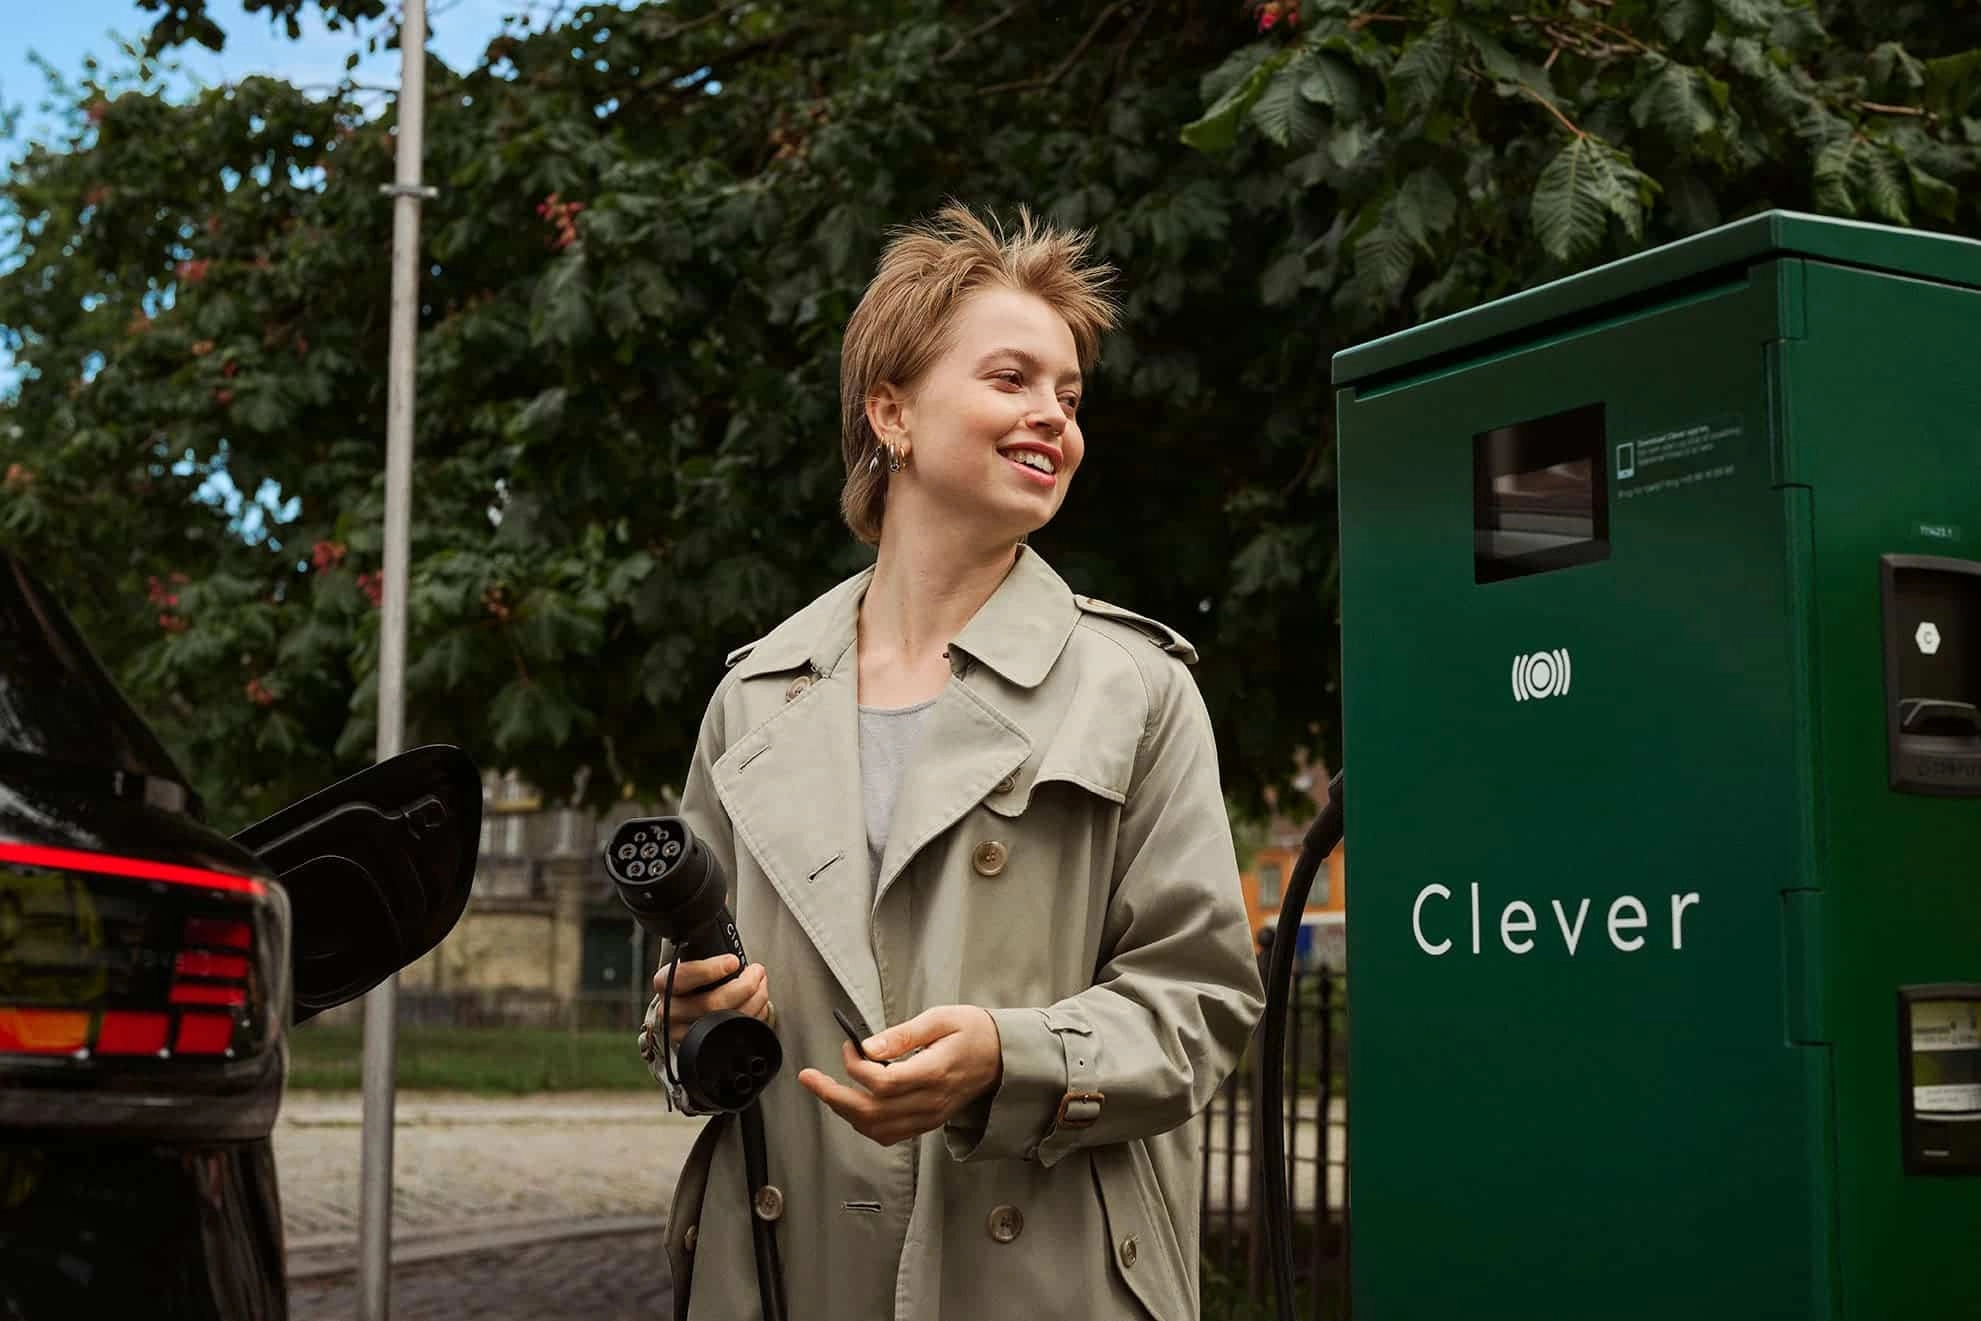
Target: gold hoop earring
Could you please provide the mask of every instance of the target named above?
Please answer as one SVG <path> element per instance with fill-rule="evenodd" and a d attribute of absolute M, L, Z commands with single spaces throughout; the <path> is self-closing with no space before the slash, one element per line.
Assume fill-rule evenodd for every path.
<path fill-rule="evenodd" d="M 901 451 L 897 445 L 891 443 L 887 446 L 888 454 L 888 468 L 891 473 L 896 473 L 902 470 L 904 463 Z"/>

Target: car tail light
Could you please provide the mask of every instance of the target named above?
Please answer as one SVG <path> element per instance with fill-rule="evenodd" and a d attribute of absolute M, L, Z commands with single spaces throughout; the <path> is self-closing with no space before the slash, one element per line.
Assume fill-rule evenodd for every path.
<path fill-rule="evenodd" d="M 26 1110 L 60 1123 L 59 1105 L 89 1110 L 90 1098 L 149 1114 L 170 1114 L 175 1100 L 266 1088 L 271 1071 L 279 1091 L 281 1031 L 288 1004 L 288 905 L 281 888 L 259 877 L 141 858 L 0 841 L 0 1120 L 19 1122 Z"/>

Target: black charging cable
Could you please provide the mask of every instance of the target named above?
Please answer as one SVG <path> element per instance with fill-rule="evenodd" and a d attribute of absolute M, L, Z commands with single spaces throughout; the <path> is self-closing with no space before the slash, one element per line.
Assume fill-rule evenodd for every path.
<path fill-rule="evenodd" d="M 1293 1213 L 1287 1181 L 1283 1100 L 1285 1043 L 1292 974 L 1300 924 L 1315 876 L 1343 837 L 1343 774 L 1338 772 L 1329 783 L 1329 799 L 1305 834 L 1283 898 L 1266 975 L 1260 1070 L 1262 1129 L 1262 1214 L 1279 1321 L 1297 1321 L 1292 1241 Z M 1325 1162 L 1327 1147 L 1327 1115 L 1321 1114 L 1318 1153 Z"/>
<path fill-rule="evenodd" d="M 680 960 L 734 955 L 738 970 L 700 989 L 705 992 L 740 977 L 748 962 L 733 915 L 727 909 L 727 879 L 721 866 L 680 818 L 658 817 L 623 821 L 606 845 L 603 858 L 619 899 L 634 913 L 645 931 L 673 945 L 661 994 L 660 1050 L 670 1103 L 689 1113 L 739 1116 L 746 1177 L 747 1204 L 763 1321 L 785 1321 L 787 1307 L 775 1226 L 783 1215 L 782 1196 L 769 1183 L 767 1144 L 759 1097 L 781 1068 L 782 1049 L 770 1025 L 733 1009 L 704 1014 L 687 1029 L 679 1045 L 672 1043 L 671 1002 Z"/>

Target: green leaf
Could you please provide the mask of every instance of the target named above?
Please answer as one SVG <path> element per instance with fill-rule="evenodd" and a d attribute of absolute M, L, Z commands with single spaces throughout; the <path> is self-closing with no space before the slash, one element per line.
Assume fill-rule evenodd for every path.
<path fill-rule="evenodd" d="M 1896 224 L 1907 225 L 1911 224 L 1909 182 L 1905 165 L 1898 153 L 1889 148 L 1873 148 L 1868 153 L 1864 193 L 1870 212 L 1876 217 Z"/>
<path fill-rule="evenodd" d="M 1391 104 L 1397 119 L 1407 119 L 1430 107 L 1448 83 L 1455 68 L 1457 35 L 1450 20 L 1441 19 L 1408 41 L 1390 74 L 1389 87 Z"/>
<path fill-rule="evenodd" d="M 1391 306 L 1406 285 L 1417 260 L 1420 245 L 1397 214 L 1394 199 L 1382 211 L 1375 225 L 1356 244 L 1354 250 L 1354 281 L 1366 303 L 1379 307 Z"/>
<path fill-rule="evenodd" d="M 1665 179 L 1665 203 L 1674 225 L 1681 234 L 1695 234 L 1718 226 L 1723 219 L 1712 187 L 1697 174 L 1686 173 Z"/>
<path fill-rule="evenodd" d="M 1437 169 L 1426 167 L 1415 171 L 1399 189 L 1395 202 L 1395 218 L 1411 238 L 1428 252 L 1431 238 L 1450 229 L 1458 213 L 1458 198 Z"/>
<path fill-rule="evenodd" d="M 1799 0 L 1784 11 L 1773 23 L 1769 38 L 1770 44 L 1797 55 L 1813 53 L 1823 48 L 1831 40 L 1813 0 Z"/>
<path fill-rule="evenodd" d="M 504 754 L 521 754 L 536 744 L 562 745 L 590 722 L 585 713 L 563 692 L 536 680 L 518 678 L 506 684 L 488 707 L 487 720 L 495 747 Z"/>
<path fill-rule="evenodd" d="M 1884 42 L 1872 51 L 1866 66 L 1872 91 L 1876 96 L 1898 98 L 1921 89 L 1926 83 L 1925 66 L 1896 42 Z"/>
<path fill-rule="evenodd" d="M 1598 248 L 1604 239 L 1608 220 L 1614 216 L 1634 239 L 1642 235 L 1642 192 L 1649 183 L 1624 153 L 1587 135 L 1572 140 L 1542 171 L 1531 204 L 1531 216 L 1544 250 L 1559 262 L 1570 263 Z"/>
<path fill-rule="evenodd" d="M 1924 61 L 1921 68 L 1924 80 L 1924 100 L 1926 107 L 1944 115 L 1970 114 L 1981 101 L 1981 47 L 1956 54 Z M 1981 142 L 1981 138 L 1970 136 L 1969 142 Z"/>
<path fill-rule="evenodd" d="M 1369 148 L 1371 136 L 1359 121 L 1337 127 L 1331 135 L 1326 149 L 1338 168 L 1347 169 L 1360 159 Z"/>
<path fill-rule="evenodd" d="M 1303 287 L 1307 271 L 1305 259 L 1298 250 L 1283 254 L 1267 267 L 1260 280 L 1262 302 L 1268 306 L 1284 306 L 1298 297 Z"/>
<path fill-rule="evenodd" d="M 508 427 L 507 434 L 514 438 L 525 439 L 545 437 L 554 434 L 562 419 L 566 407 L 567 391 L 563 386 L 554 386 L 541 391 L 525 406 Z"/>
<path fill-rule="evenodd" d="M 1950 225 L 1955 222 L 1959 200 L 1959 191 L 1954 185 L 1929 174 L 1914 164 L 1908 164 L 1913 199 L 1920 210 Z"/>
<path fill-rule="evenodd" d="M 1199 118 L 1183 128 L 1179 136 L 1183 143 L 1199 151 L 1212 154 L 1229 150 L 1235 144 L 1238 128 L 1282 67 L 1292 58 L 1292 48 L 1285 48 L 1260 63 L 1240 81 L 1231 87 Z"/>
<path fill-rule="evenodd" d="M 1660 27 L 1668 40 L 1674 43 L 1695 43 L 1704 41 L 1712 32 L 1714 24 L 1714 8 L 1712 0 L 1658 0 L 1657 19 Z"/>
<path fill-rule="evenodd" d="M 1857 195 L 1867 170 L 1868 143 L 1852 134 L 1831 142 L 1819 149 L 1814 162 L 1813 175 L 1816 203 L 1822 211 L 1845 216 L 1856 216 L 1859 210 Z"/>
<path fill-rule="evenodd" d="M 1200 80 L 1199 95 L 1205 102 L 1214 103 L 1221 101 L 1257 70 L 1262 63 L 1277 53 L 1271 45 L 1254 42 L 1240 46 L 1226 59 Z"/>
<path fill-rule="evenodd" d="M 1654 126 L 1676 145 L 1684 146 L 1712 132 L 1718 122 L 1711 96 L 1697 70 L 1672 62 L 1666 65 L 1645 87 L 1632 105 L 1632 117 L 1639 127 Z"/>
<path fill-rule="evenodd" d="M 1364 101 L 1360 79 L 1353 65 L 1333 54 L 1324 52 L 1316 56 L 1305 65 L 1300 84 L 1300 92 L 1308 101 L 1333 109 L 1338 120 L 1354 117 L 1362 112 Z"/>
<path fill-rule="evenodd" d="M 1302 91 L 1303 71 L 1297 65 L 1280 71 L 1257 100 L 1250 114 L 1250 119 L 1270 141 L 1281 147 L 1304 147 L 1318 140 L 1325 126 L 1325 119 Z"/>
<path fill-rule="evenodd" d="M 1782 11 L 1780 0 L 1715 0 L 1715 6 L 1735 29 L 1745 31 L 1763 31 L 1768 30 Z"/>
<path fill-rule="evenodd" d="M 549 271 L 538 283 L 531 305 L 531 343 L 538 346 L 550 343 L 572 348 L 589 335 L 593 322 L 589 291 L 586 281 L 586 262 L 581 252 L 554 261 Z"/>
<path fill-rule="evenodd" d="M 1500 83 L 1513 84 L 1528 84 L 1537 70 L 1528 70 L 1487 30 L 1475 23 L 1461 23 L 1458 29 L 1467 44 L 1479 58 L 1481 65 L 1488 77 Z"/>

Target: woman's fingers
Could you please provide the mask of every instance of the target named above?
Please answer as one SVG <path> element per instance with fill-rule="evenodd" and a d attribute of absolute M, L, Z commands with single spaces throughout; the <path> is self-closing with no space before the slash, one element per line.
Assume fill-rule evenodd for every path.
<path fill-rule="evenodd" d="M 767 1017 L 769 1000 L 767 971 L 761 964 L 751 964 L 739 977 L 712 988 L 684 996 L 677 985 L 668 1014 L 669 1036 L 671 1043 L 678 1045 L 693 1022 L 710 1013 L 726 1010 L 739 1011 L 761 1019 Z"/>
<path fill-rule="evenodd" d="M 879 1145 L 890 1146 L 934 1130 L 944 1121 L 944 1114 L 939 1102 L 931 1098 L 886 1100 L 838 1082 L 817 1069 L 800 1070 L 797 1080 L 858 1132 Z"/>
<path fill-rule="evenodd" d="M 737 969 L 738 961 L 734 955 L 723 955 L 706 959 L 681 961 L 675 970 L 673 984 L 675 997 L 678 1001 L 686 993 L 691 993 L 727 977 Z M 654 976 L 653 985 L 656 994 L 664 994 L 668 983 L 669 969 L 664 964 Z"/>

